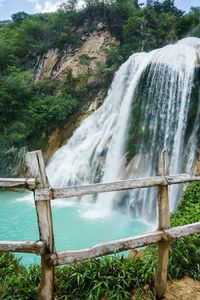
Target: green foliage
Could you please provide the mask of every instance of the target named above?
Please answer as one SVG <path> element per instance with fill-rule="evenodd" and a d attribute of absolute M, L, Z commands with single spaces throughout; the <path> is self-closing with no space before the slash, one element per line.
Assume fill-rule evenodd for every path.
<path fill-rule="evenodd" d="M 184 15 L 184 17 L 180 19 L 180 21 L 178 25 L 178 29 L 180 33 L 185 32 L 185 31 L 188 32 L 188 35 L 193 36 L 200 37 L 200 29 L 199 25 L 200 15 L 200 7 L 192 7 L 190 12 L 188 14 Z"/>
<path fill-rule="evenodd" d="M 98 0 L 86 1 L 86 7 L 81 10 L 76 10 L 77 0 L 71 0 L 61 6 L 58 12 L 50 14 L 27 15 L 25 12 L 18 12 L 12 16 L 14 22 L 1 23 L 0 34 L 0 41 L 3 37 L 9 43 L 12 41 L 14 47 L 8 47 L 14 56 L 23 58 L 21 62 L 24 63 L 24 60 L 33 59 L 38 55 L 43 53 L 48 49 L 53 48 L 66 49 L 69 47 L 75 48 L 81 44 L 80 36 L 76 29 L 84 26 L 88 33 L 96 29 L 97 22 L 102 22 L 106 23 L 110 31 L 121 43 L 119 48 L 127 46 L 128 55 L 132 52 L 142 49 L 146 50 L 160 46 L 170 41 L 178 38 L 185 33 L 199 24 L 199 8 L 193 8 L 189 14 L 183 15 L 182 11 L 178 10 L 174 4 L 174 1 L 166 0 L 162 2 L 158 1 L 148 1 L 149 4 L 143 8 L 137 5 L 137 1 L 125 0 L 127 1 L 102 1 Z M 2 31 L 7 31 L 6 37 Z"/>
<path fill-rule="evenodd" d="M 188 276 L 192 278 L 200 280 L 200 234 L 195 234 L 195 235 L 182 238 L 176 241 L 171 242 L 170 261 L 170 266 L 169 279 L 180 278 L 184 276 Z M 180 202 L 178 206 L 178 211 L 172 216 L 171 221 L 172 226 L 178 226 L 198 222 L 200 221 L 200 182 L 195 182 L 187 186 L 187 187 L 183 194 Z"/>
<path fill-rule="evenodd" d="M 77 11 L 76 6 L 77 1 L 72 0 L 60 8 L 58 12 L 51 14 L 41 14 L 30 16 L 23 12 L 15 13 L 11 22 L 0 23 L 0 109 L 1 117 L 0 122 L 1 128 L 0 141 L 1 145 L 0 154 L 1 167 L 0 174 L 4 176 L 11 174 L 13 169 L 17 170 L 20 166 L 26 151 L 37 148 L 41 148 L 50 130 L 60 125 L 68 118 L 78 111 L 101 90 L 107 89 L 117 68 L 130 54 L 141 50 L 145 51 L 158 47 L 175 40 L 191 32 L 191 34 L 200 37 L 200 8 L 192 8 L 188 14 L 184 14 L 174 6 L 174 1 L 169 0 L 161 1 L 150 0 L 145 8 L 139 7 L 137 1 L 126 0 L 88 1 L 86 7 L 81 10 Z M 103 297 L 107 299 L 130 299 L 133 290 L 142 293 L 144 285 L 149 284 L 148 296 L 153 295 L 156 260 L 156 247 L 147 247 L 143 259 L 131 260 L 118 256 L 89 261 L 56 269 L 56 294 L 58 299 L 99 299 Z M 96 29 L 99 22 L 104 22 L 111 33 L 121 43 L 106 50 L 107 59 L 106 64 L 98 64 L 96 71 L 91 71 L 88 66 L 88 71 L 74 78 L 71 70 L 67 70 L 65 82 L 61 83 L 48 79 L 35 83 L 32 79 L 32 69 L 38 56 L 44 54 L 48 49 L 57 48 L 63 51 L 72 50 L 81 45 L 81 34 L 78 30 L 82 25 L 88 33 Z M 0 299 L 37 299 L 36 288 L 39 282 L 39 268 L 33 265 L 28 269 L 21 266 L 18 261 L 8 254 L 0 254 Z M 199 234 L 171 242 L 169 269 L 169 279 L 187 276 L 200 280 L 200 241 Z M 193 183 L 186 188 L 176 214 L 171 217 L 172 226 L 177 226 L 199 221 L 200 209 L 200 183 Z M 139 136 L 130 137 L 136 142 L 144 133 L 140 127 L 141 121 L 141 104 L 138 97 L 135 102 L 132 125 Z M 80 59 L 80 64 L 89 66 L 90 58 L 84 55 Z M 139 143 L 130 149 L 136 154 Z M 194 108 L 191 108 L 191 120 L 193 115 Z"/>
<path fill-rule="evenodd" d="M 191 223 L 199 222 L 200 220 L 200 200 L 199 202 L 200 196 L 200 182 L 195 182 L 193 183 L 188 185 L 182 195 L 181 200 L 179 203 L 177 212 L 173 215 L 172 216 L 171 220 L 172 226 L 176 226 L 185 225 Z"/>
<path fill-rule="evenodd" d="M 42 147 L 49 132 L 57 126 L 61 126 L 65 120 L 75 113 L 79 111 L 101 91 L 106 92 L 112 80 L 115 71 L 127 58 L 131 54 L 137 51 L 147 51 L 175 40 L 189 32 L 200 37 L 199 21 L 200 17 L 200 11 L 198 7 L 192 8 L 188 15 L 177 9 L 172 0 L 158 1 L 149 0 L 147 5 L 142 7 L 135 0 L 97 0 L 87 1 L 84 8 L 77 10 L 77 0 L 71 0 L 61 6 L 58 12 L 33 15 L 29 15 L 24 12 L 19 12 L 12 15 L 12 21 L 0 22 L 0 111 L 1 115 L 0 124 L 2 129 L 0 136 L 1 147 L 0 152 L 1 165 L 0 174 L 9 175 L 14 165 L 19 167 L 19 161 L 23 160 L 24 151 Z M 57 48 L 61 52 L 71 52 L 83 44 L 82 34 L 89 34 L 98 28 L 99 22 L 104 23 L 113 36 L 120 42 L 115 46 L 105 49 L 107 59 L 105 64 L 98 64 L 95 72 L 91 71 L 89 67 L 91 60 L 87 55 L 81 55 L 79 63 L 88 67 L 87 71 L 75 78 L 70 70 L 66 73 L 66 79 L 62 84 L 51 79 L 46 79 L 40 82 L 34 83 L 31 75 L 37 60 L 49 50 Z M 135 114 L 139 117 L 141 104 L 137 102 Z M 140 127 L 136 139 L 138 141 L 143 133 Z M 191 108 L 190 120 L 192 120 L 194 108 Z M 137 152 L 138 142 L 132 151 Z M 136 122 L 136 126 L 139 126 L 140 122 Z"/>
<path fill-rule="evenodd" d="M 57 289 L 57 294 L 60 299 L 100 299 L 103 297 L 108 300 L 113 299 L 130 299 L 133 290 L 137 289 L 148 283 L 153 288 L 155 263 L 147 256 L 143 262 L 141 259 L 131 260 L 118 256 L 115 257 L 105 257 L 99 260 L 93 260 L 68 266 L 61 269 L 57 269 L 56 276 L 59 289 Z"/>
<path fill-rule="evenodd" d="M 131 260 L 119 256 L 111 257 L 105 257 L 99 260 L 98 259 L 70 265 L 62 268 L 56 268 L 56 287 L 55 292 L 57 299 L 74 299 L 78 300 L 91 299 L 100 299 L 103 295 L 106 300 L 117 299 L 121 300 L 130 299 L 133 290 L 140 292 L 145 284 L 148 284 L 153 291 L 154 288 L 155 262 L 149 254 L 147 254 L 144 259 Z M 0 254 L 0 300 L 23 299 L 32 300 L 37 298 L 37 287 L 39 283 L 40 270 L 38 266 L 33 265 L 28 268 L 24 268 L 11 254 Z M 153 294 L 149 289 L 149 295 Z"/>
<path fill-rule="evenodd" d="M 61 83 L 48 79 L 34 83 L 30 72 L 14 67 L 9 67 L 7 74 L 0 78 L 0 110 L 1 116 L 0 123 L 2 130 L 0 134 L 0 144 L 1 142 L 0 157 L 1 163 L 0 172 L 1 176 L 5 176 L 16 175 L 24 158 L 24 155 L 26 151 L 42 147 L 45 142 L 49 132 L 53 129 L 59 126 L 63 126 L 65 121 L 71 116 L 84 107 L 89 102 L 93 99 L 94 95 L 102 88 L 104 80 L 103 76 L 99 77 L 98 81 L 89 81 L 90 76 L 99 76 L 100 70 L 98 69 L 96 75 L 88 70 L 88 72 L 81 74 L 77 77 L 74 77 L 70 68 L 66 74 L 66 79 Z M 106 82 L 109 83 L 106 76 Z"/>
<path fill-rule="evenodd" d="M 78 94 L 75 94 L 74 90 L 76 86 L 67 91 L 63 89 L 58 95 L 57 91 L 61 85 L 49 80 L 41 81 L 37 83 L 33 83 L 30 72 L 21 70 L 13 67 L 9 69 L 8 75 L 0 77 L 0 110 L 1 116 L 0 123 L 2 130 L 0 136 L 1 147 L 0 151 L 1 169 L 0 173 L 4 176 L 9 175 L 12 169 L 15 171 L 22 161 L 26 150 L 41 146 L 45 139 L 47 133 L 77 111 L 77 108 L 82 105 Z M 63 84 L 67 85 L 67 81 Z"/>
<path fill-rule="evenodd" d="M 79 57 L 80 64 L 85 65 L 89 65 L 91 61 L 91 58 L 86 55 L 83 55 Z"/>
<path fill-rule="evenodd" d="M 0 300 L 9 300 L 16 299 L 20 300 L 24 299 L 31 300 L 37 299 L 37 287 L 39 283 L 39 277 L 40 273 L 39 268 L 40 267 L 32 265 L 27 269 L 20 264 L 19 260 L 14 259 L 12 255 L 8 254 L 0 254 Z"/>
<path fill-rule="evenodd" d="M 61 11 L 62 10 L 66 12 L 74 12 L 76 11 L 77 3 L 78 5 L 78 0 L 68 0 L 67 3 L 63 3 L 61 7 Z"/>
<path fill-rule="evenodd" d="M 195 235 L 179 239 L 180 240 L 171 242 L 171 245 L 169 261 L 169 269 L 168 278 L 171 280 L 177 278 L 182 278 L 186 276 L 190 277 L 196 280 L 200 280 L 200 234 Z"/>
<path fill-rule="evenodd" d="M 13 21 L 19 22 L 27 18 L 29 15 L 23 11 L 24 12 L 19 12 L 12 15 L 11 17 Z"/>

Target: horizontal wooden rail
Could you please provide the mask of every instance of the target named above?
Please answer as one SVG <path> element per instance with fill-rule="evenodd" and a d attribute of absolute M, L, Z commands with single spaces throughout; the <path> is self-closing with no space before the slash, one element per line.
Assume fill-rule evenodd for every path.
<path fill-rule="evenodd" d="M 191 224 L 177 227 L 155 232 L 128 238 L 116 240 L 98 244 L 91 248 L 84 249 L 80 250 L 66 251 L 61 252 L 47 255 L 47 263 L 54 266 L 77 262 L 84 260 L 90 259 L 106 255 L 113 254 L 131 249 L 156 243 L 159 241 L 170 241 L 171 239 L 183 237 L 192 234 L 196 233 L 200 233 L 200 222 Z"/>
<path fill-rule="evenodd" d="M 103 193 L 107 192 L 120 191 L 132 189 L 145 188 L 157 186 L 162 185 L 170 185 L 175 184 L 186 183 L 196 181 L 200 181 L 200 177 L 184 174 L 180 175 L 164 176 L 159 176 L 143 178 L 135 179 L 123 180 L 116 182 L 112 182 L 95 184 L 75 186 L 64 188 L 51 188 L 39 189 L 35 190 L 35 201 L 40 201 L 45 200 L 49 198 L 53 200 L 56 199 L 72 197 L 76 196 L 80 196 L 98 193 Z"/>
<path fill-rule="evenodd" d="M 0 188 L 28 188 L 26 189 L 31 190 L 35 189 L 36 185 L 35 178 L 0 178 Z"/>
<path fill-rule="evenodd" d="M 45 242 L 41 241 L 0 241 L 0 252 L 13 252 L 30 253 L 41 254 L 45 253 L 46 246 Z"/>

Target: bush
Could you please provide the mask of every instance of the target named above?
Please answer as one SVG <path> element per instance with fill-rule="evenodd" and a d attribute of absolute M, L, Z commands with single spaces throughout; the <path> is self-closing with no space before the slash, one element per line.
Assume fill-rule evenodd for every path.
<path fill-rule="evenodd" d="M 169 279 L 180 278 L 186 276 L 196 279 L 200 280 L 200 234 L 195 234 L 195 235 L 182 238 L 171 242 L 170 258 Z M 171 226 L 180 226 L 200 221 L 200 182 L 195 182 L 189 185 L 188 185 L 182 196 L 180 203 L 179 203 L 177 212 L 172 216 L 171 221 Z"/>
<path fill-rule="evenodd" d="M 27 269 L 21 265 L 19 260 L 13 258 L 13 256 L 9 254 L 1 254 L 0 257 L 0 300 L 14 300 L 12 299 L 20 300 L 32 300 L 37 299 L 37 286 L 39 283 L 39 278 L 40 274 L 39 267 L 32 265 Z"/>

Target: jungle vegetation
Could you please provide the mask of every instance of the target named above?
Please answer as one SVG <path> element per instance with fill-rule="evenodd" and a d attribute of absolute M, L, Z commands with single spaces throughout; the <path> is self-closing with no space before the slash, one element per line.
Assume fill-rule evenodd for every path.
<path fill-rule="evenodd" d="M 17 174 L 26 151 L 44 147 L 49 133 L 53 128 L 61 126 L 69 117 L 83 109 L 87 102 L 94 98 L 99 90 L 107 90 L 113 77 L 115 71 L 132 53 L 140 51 L 149 51 L 189 35 L 200 37 L 200 7 L 193 7 L 187 14 L 177 8 L 172 0 L 148 0 L 146 5 L 139 5 L 137 0 L 85 0 L 85 7 L 77 9 L 77 0 L 68 0 L 56 13 L 50 13 L 30 15 L 24 12 L 17 12 L 12 15 L 12 20 L 0 21 L 0 125 L 1 129 L 0 138 L 0 159 L 1 163 L 0 176 L 9 176 Z M 50 78 L 34 83 L 33 75 L 34 67 L 38 58 L 49 50 L 57 48 L 61 51 L 66 51 L 69 47 L 73 50 L 81 45 L 81 35 L 78 29 L 85 25 L 88 33 L 93 32 L 96 28 L 99 22 L 105 23 L 111 34 L 119 41 L 118 45 L 112 47 L 106 54 L 107 59 L 105 64 L 97 66 L 96 74 L 82 74 L 81 78 L 74 78 L 70 69 L 66 74 L 66 80 L 61 83 Z M 91 83 L 87 77 L 96 75 L 96 80 Z"/>

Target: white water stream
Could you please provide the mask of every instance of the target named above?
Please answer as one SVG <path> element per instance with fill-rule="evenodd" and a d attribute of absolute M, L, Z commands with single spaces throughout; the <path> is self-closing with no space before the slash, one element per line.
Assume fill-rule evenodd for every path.
<path fill-rule="evenodd" d="M 189 131 L 189 135 L 186 139 L 187 124 L 196 64 L 197 66 L 197 51 L 196 46 L 200 44 L 200 39 L 194 38 L 186 38 L 173 45 L 169 45 L 151 52 L 134 54 L 122 65 L 116 74 L 104 103 L 100 108 L 81 123 L 65 146 L 58 150 L 52 158 L 47 169 L 52 187 L 60 187 L 97 182 L 104 182 L 136 177 L 151 176 L 156 174 L 158 155 L 163 148 L 167 148 L 170 156 L 170 174 L 176 174 L 180 172 L 190 172 L 197 140 L 197 134 L 199 119 L 199 104 L 197 108 L 193 128 Z M 84 213 L 87 218 L 102 217 L 112 212 L 113 206 L 121 205 L 134 214 L 137 218 L 141 218 L 147 221 L 152 221 L 156 216 L 155 193 L 154 189 L 144 189 L 144 190 L 121 193 L 102 194 L 94 197 L 83 197 L 81 201 L 94 201 L 97 205 L 92 205 L 92 209 L 88 208 Z M 141 137 L 138 142 L 133 139 L 133 146 L 137 146 L 137 152 L 131 160 L 127 161 L 127 142 L 130 135 L 131 121 L 136 104 L 141 108 L 138 124 Z M 170 197 L 170 205 L 172 211 L 175 207 L 178 190 L 172 189 Z"/>

